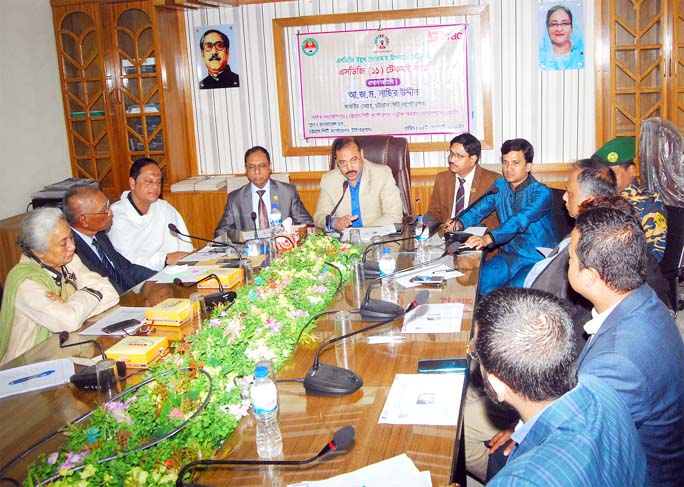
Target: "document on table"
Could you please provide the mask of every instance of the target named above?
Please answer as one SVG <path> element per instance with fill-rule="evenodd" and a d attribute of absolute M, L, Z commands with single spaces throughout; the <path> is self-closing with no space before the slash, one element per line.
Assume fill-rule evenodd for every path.
<path fill-rule="evenodd" d="M 405 315 L 401 333 L 460 333 L 464 307 L 463 303 L 430 303 L 418 306 Z"/>
<path fill-rule="evenodd" d="M 424 425 L 457 425 L 465 374 L 461 373 L 429 373 L 425 374 L 397 374 L 387 398 L 378 423 Z"/>
<path fill-rule="evenodd" d="M 288 485 L 288 487 L 431 487 L 432 483 L 429 471 L 420 472 L 410 458 L 406 454 L 402 454 L 367 466 L 354 471 L 325 480 L 317 481 L 308 481 Z"/>
<path fill-rule="evenodd" d="M 119 307 L 86 329 L 80 332 L 79 335 L 90 336 L 114 336 L 121 337 L 127 335 L 123 330 L 109 334 L 105 333 L 102 329 L 106 326 L 122 321 L 130 319 L 134 319 L 138 321 L 138 325 L 128 328 L 125 331 L 129 334 L 135 333 L 138 328 L 144 324 L 145 320 L 145 311 L 150 308 L 143 307 Z"/>
<path fill-rule="evenodd" d="M 464 274 L 451 266 L 444 264 L 436 264 L 409 271 L 398 273 L 395 277 L 396 282 L 405 288 L 417 287 L 421 285 L 421 283 L 416 281 L 412 282 L 411 279 L 418 275 L 442 277 L 446 279 L 449 279 L 463 276 Z"/>
<path fill-rule="evenodd" d="M 206 273 L 208 269 L 217 267 L 215 266 L 200 266 L 178 265 L 174 265 L 172 266 L 168 266 L 154 276 L 153 279 L 158 283 L 173 283 L 175 279 L 179 279 L 185 283 L 195 283 L 202 274 Z"/>
<path fill-rule="evenodd" d="M 394 224 L 389 224 L 384 226 L 366 227 L 361 227 L 357 228 L 360 232 L 361 242 L 369 242 L 373 236 L 383 236 L 392 234 L 396 232 L 396 228 Z M 343 232 L 341 240 L 347 242 L 349 241 L 350 235 L 350 231 L 355 229 L 351 227 L 347 227 Z"/>
<path fill-rule="evenodd" d="M 230 254 L 235 254 L 234 250 L 228 247 L 215 247 L 208 245 L 203 248 L 192 253 L 182 258 L 177 261 L 179 264 L 200 262 L 210 261 L 225 257 Z"/>
<path fill-rule="evenodd" d="M 54 360 L 37 363 L 0 371 L 0 398 L 11 396 L 16 394 L 38 390 L 68 383 L 71 376 L 75 371 L 73 362 L 68 358 L 63 358 Z"/>

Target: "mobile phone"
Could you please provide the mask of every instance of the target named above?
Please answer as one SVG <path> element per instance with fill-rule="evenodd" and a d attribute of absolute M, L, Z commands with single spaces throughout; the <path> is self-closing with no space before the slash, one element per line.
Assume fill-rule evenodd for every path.
<path fill-rule="evenodd" d="M 440 287 L 444 285 L 446 281 L 444 277 L 440 276 L 430 275 L 418 275 L 411 278 L 409 282 L 417 282 L 423 285 L 429 286 Z"/>
<path fill-rule="evenodd" d="M 129 328 L 140 325 L 140 321 L 135 319 L 128 319 L 103 327 L 102 331 L 107 334 L 109 334 Z"/>
<path fill-rule="evenodd" d="M 420 373 L 464 373 L 468 368 L 467 358 L 449 358 L 447 359 L 426 359 L 418 361 L 417 372 Z"/>

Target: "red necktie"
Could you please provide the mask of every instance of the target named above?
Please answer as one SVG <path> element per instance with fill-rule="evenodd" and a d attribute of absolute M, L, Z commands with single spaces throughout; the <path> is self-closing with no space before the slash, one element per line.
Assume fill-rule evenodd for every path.
<path fill-rule="evenodd" d="M 256 192 L 259 197 L 259 216 L 260 224 L 259 228 L 264 229 L 269 228 L 269 223 L 268 214 L 265 203 L 263 199 L 264 193 L 265 195 L 265 190 L 257 190 Z"/>

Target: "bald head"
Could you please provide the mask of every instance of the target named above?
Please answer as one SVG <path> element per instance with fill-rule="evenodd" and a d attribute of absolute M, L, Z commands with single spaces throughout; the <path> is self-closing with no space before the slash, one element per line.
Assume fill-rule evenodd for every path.
<path fill-rule="evenodd" d="M 109 208 L 109 199 L 97 188 L 90 185 L 78 185 L 69 189 L 66 193 L 63 199 L 63 210 L 68 223 L 76 230 L 88 236 L 94 236 L 97 232 L 108 230 L 111 224 L 112 218 L 111 210 Z"/>

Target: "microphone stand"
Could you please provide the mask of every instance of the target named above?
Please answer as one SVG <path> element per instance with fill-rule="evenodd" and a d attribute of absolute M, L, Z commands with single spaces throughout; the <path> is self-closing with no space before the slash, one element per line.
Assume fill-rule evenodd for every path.
<path fill-rule="evenodd" d="M 343 182 L 343 190 L 342 194 L 340 198 L 329 214 L 325 218 L 325 224 L 326 230 L 330 231 L 334 231 L 334 228 L 332 228 L 331 221 L 332 217 L 335 213 L 342 201 L 345 195 L 349 185 L 348 179 Z"/>
<path fill-rule="evenodd" d="M 368 277 L 377 277 L 379 274 L 379 262 L 375 261 L 367 261 L 369 252 L 378 246 L 393 243 L 397 243 L 405 241 L 409 241 L 416 238 L 414 234 L 413 236 L 397 238 L 369 244 L 364 251 L 362 258 L 364 269 L 364 274 Z M 425 232 L 427 225 L 423 222 L 423 226 L 419 235 L 420 237 Z"/>
<path fill-rule="evenodd" d="M 182 233 L 175 224 L 169 222 L 168 226 L 169 230 L 173 233 L 179 235 L 211 243 L 217 246 L 228 247 L 235 251 L 237 255 L 239 260 L 244 260 L 238 248 L 234 245 L 226 242 L 222 242 L 192 235 L 188 234 Z"/>
<path fill-rule="evenodd" d="M 233 302 L 237 296 L 237 293 L 233 291 L 224 292 L 223 286 L 218 276 L 212 273 L 197 281 L 193 284 L 186 284 L 179 278 L 175 278 L 173 281 L 174 284 L 186 288 L 188 288 L 210 279 L 215 279 L 218 283 L 218 292 L 206 295 L 204 299 L 207 310 L 212 311 L 218 304 L 224 304 L 229 301 Z"/>

